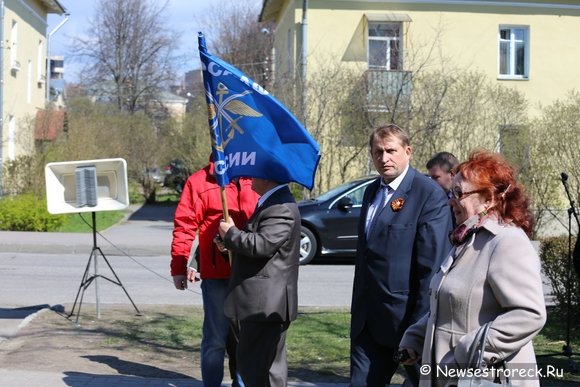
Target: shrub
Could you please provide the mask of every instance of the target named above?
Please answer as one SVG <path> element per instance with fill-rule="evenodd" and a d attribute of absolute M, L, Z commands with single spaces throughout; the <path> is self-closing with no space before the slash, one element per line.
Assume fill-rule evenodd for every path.
<path fill-rule="evenodd" d="M 3 167 L 4 178 L 3 185 L 3 190 L 5 194 L 12 195 L 17 195 L 26 193 L 41 196 L 44 191 L 44 179 L 43 174 L 44 170 L 43 165 L 44 161 L 41 157 L 29 156 L 20 156 L 13 160 L 8 160 Z"/>
<path fill-rule="evenodd" d="M 567 236 L 546 238 L 541 241 L 541 246 L 540 257 L 544 273 L 548 279 L 552 288 L 556 310 L 559 317 L 566 318 L 568 311 L 568 279 L 570 279 L 570 301 L 571 325 L 576 327 L 580 325 L 580 282 L 575 272 L 571 260 L 569 266 L 569 242 Z M 574 249 L 576 238 L 572 238 L 572 251 Z"/>
<path fill-rule="evenodd" d="M 30 194 L 17 195 L 19 196 L 6 197 L 0 200 L 0 230 L 7 231 L 36 231 L 40 232 L 47 231 L 54 231 L 60 227 L 65 221 L 65 215 L 52 215 L 48 213 L 46 205 L 46 199 L 42 199 Z"/>

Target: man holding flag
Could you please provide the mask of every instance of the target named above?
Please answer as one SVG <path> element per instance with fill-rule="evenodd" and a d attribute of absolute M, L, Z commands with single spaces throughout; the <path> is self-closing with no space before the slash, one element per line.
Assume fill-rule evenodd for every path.
<path fill-rule="evenodd" d="M 219 233 L 226 248 L 234 252 L 231 277 L 225 301 L 225 314 L 239 323 L 239 338 L 236 361 L 238 371 L 246 386 L 287 386 L 287 369 L 285 339 L 290 322 L 296 319 L 298 302 L 297 287 L 299 263 L 300 235 L 300 213 L 287 184 L 282 184 L 271 180 L 252 178 L 252 188 L 260 197 L 257 208 L 243 230 L 238 229 L 231 218 L 219 225 Z"/>
<path fill-rule="evenodd" d="M 244 228 L 238 228 L 227 214 L 227 204 L 224 199 L 224 220 L 218 228 L 222 241 L 217 241 L 218 247 L 232 251 L 232 270 L 225 303 L 225 314 L 239 323 L 239 342 L 237 352 L 238 370 L 246 386 L 287 386 L 287 372 L 285 340 L 287 328 L 297 315 L 297 289 L 300 236 L 300 213 L 287 183 L 296 182 L 311 190 L 320 157 L 319 146 L 302 125 L 287 109 L 258 84 L 230 65 L 208 53 L 203 35 L 199 33 L 199 44 L 213 153 L 218 184 L 225 186 L 233 177 L 251 177 L 253 190 L 261 196 L 256 210 Z"/>

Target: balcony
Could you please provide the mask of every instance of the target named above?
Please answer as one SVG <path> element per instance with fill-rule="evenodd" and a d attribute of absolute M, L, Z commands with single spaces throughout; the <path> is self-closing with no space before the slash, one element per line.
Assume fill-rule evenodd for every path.
<path fill-rule="evenodd" d="M 366 94 L 366 110 L 377 112 L 391 112 L 397 108 L 408 106 L 410 100 L 412 89 L 412 72 L 408 71 L 393 71 L 381 69 L 369 69 L 363 74 Z"/>

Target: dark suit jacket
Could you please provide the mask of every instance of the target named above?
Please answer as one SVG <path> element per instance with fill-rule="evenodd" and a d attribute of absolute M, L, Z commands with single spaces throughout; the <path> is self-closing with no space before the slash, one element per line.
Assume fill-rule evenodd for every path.
<path fill-rule="evenodd" d="M 299 262 L 300 228 L 300 215 L 295 201 L 287 186 L 273 193 L 254 213 L 243 230 L 231 227 L 224 237 L 225 246 L 234 252 L 232 270 L 225 303 L 225 314 L 229 317 L 237 320 L 282 322 L 295 320 L 297 316 L 297 286 Z"/>
<path fill-rule="evenodd" d="M 379 218 L 370 231 L 370 235 L 365 235 L 365 221 L 369 205 L 372 201 L 380 184 L 380 178 L 369 185 L 365 191 L 358 228 L 358 239 L 351 313 L 351 337 L 356 337 L 367 324 L 371 334 L 377 342 L 388 347 L 397 348 L 402 335 L 408 326 L 416 321 L 428 311 L 429 303 L 428 289 L 431 276 L 439 267 L 451 248 L 448 236 L 452 222 L 446 196 L 439 186 L 427 177 L 410 167 L 405 177 L 384 208 L 378 213 Z M 404 200 L 403 206 L 397 212 L 392 209 L 391 202 L 399 198 Z"/>

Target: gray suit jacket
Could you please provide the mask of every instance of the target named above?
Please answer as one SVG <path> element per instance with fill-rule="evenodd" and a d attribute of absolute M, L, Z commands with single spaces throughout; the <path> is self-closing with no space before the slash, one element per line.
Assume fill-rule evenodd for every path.
<path fill-rule="evenodd" d="M 545 323 L 546 315 L 540 271 L 540 260 L 529 239 L 520 228 L 499 224 L 495 218 L 490 218 L 484 222 L 483 227 L 465 246 L 465 250 L 452 251 L 456 258 L 450 255 L 433 278 L 430 287 L 430 312 L 407 330 L 401 342 L 401 347 L 412 348 L 422 355 L 422 364 L 444 365 L 465 367 L 468 359 L 468 351 L 479 327 L 488 322 L 492 322 L 483 360 L 489 365 L 503 359 L 508 361 L 507 367 L 533 367 L 536 361 L 531 339 L 538 333 Z M 540 386 L 536 377 L 512 380 L 518 386 Z M 439 374 L 437 385 L 444 386 L 447 381 Z M 429 386 L 428 380 L 422 380 L 422 385 Z"/>
<path fill-rule="evenodd" d="M 225 302 L 225 315 L 236 320 L 282 322 L 295 320 L 297 316 L 297 287 L 299 262 L 300 228 L 300 215 L 295 201 L 287 186 L 273 193 L 255 212 L 242 231 L 232 226 L 224 237 L 225 246 L 234 253 L 231 275 Z"/>

